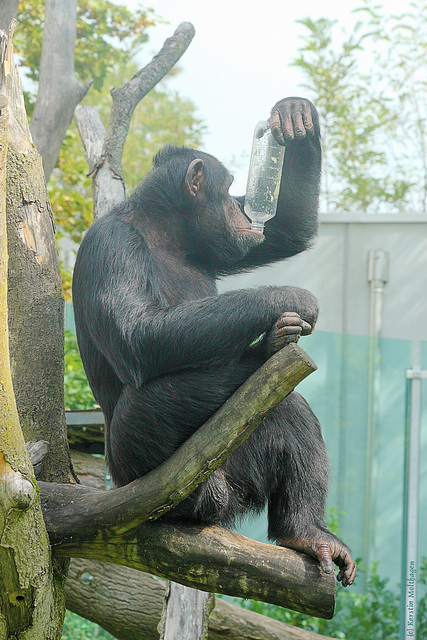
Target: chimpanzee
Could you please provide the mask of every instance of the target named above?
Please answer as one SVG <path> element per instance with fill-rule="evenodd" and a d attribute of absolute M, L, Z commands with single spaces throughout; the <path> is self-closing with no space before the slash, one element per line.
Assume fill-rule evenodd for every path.
<path fill-rule="evenodd" d="M 288 97 L 274 105 L 270 119 L 273 134 L 286 151 L 276 217 L 267 223 L 263 234 L 252 230 L 243 210 L 244 198 L 232 198 L 228 192 L 234 178 L 216 158 L 199 150 L 167 146 L 156 154 L 151 171 L 125 203 L 116 206 L 89 229 L 79 249 L 74 273 L 73 296 L 79 347 L 90 385 L 105 415 L 107 462 L 115 483 L 121 487 L 158 466 L 201 426 L 265 360 L 284 345 L 312 332 L 318 315 L 317 301 L 310 292 L 296 287 L 272 286 L 216 294 L 216 278 L 240 272 L 297 254 L 308 247 L 316 234 L 321 162 L 320 130 L 317 112 L 309 100 Z M 329 477 L 328 459 L 318 422 L 305 400 L 293 391 L 233 454 L 170 514 L 196 522 L 229 524 L 249 511 L 258 512 L 268 503 L 268 536 L 278 544 L 300 550 L 319 559 L 324 572 L 332 573 L 334 561 L 340 568 L 338 579 L 346 586 L 354 581 L 356 569 L 348 548 L 326 528 L 323 518 Z"/>

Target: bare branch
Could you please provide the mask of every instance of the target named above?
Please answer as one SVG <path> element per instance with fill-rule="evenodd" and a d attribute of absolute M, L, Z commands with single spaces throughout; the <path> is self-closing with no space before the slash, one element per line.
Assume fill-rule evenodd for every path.
<path fill-rule="evenodd" d="M 109 164 L 101 159 L 105 141 L 106 131 L 98 112 L 93 106 L 76 107 L 74 118 L 86 152 L 93 189 L 93 215 L 94 219 L 106 214 L 112 207 L 125 199 L 125 182 L 112 171 Z"/>
<path fill-rule="evenodd" d="M 139 102 L 170 70 L 179 60 L 190 44 L 195 34 L 194 26 L 190 23 L 184 22 L 179 25 L 172 37 L 167 39 L 158 54 L 128 82 L 121 88 L 115 88 L 111 91 L 113 102 L 103 154 L 108 161 L 114 173 L 122 177 L 121 160 L 125 142 L 134 110 Z"/>
<path fill-rule="evenodd" d="M 185 52 L 194 36 L 194 27 L 189 23 L 182 23 L 176 30 L 173 36 L 166 40 L 161 50 L 145 68 L 141 69 L 122 89 L 112 89 L 113 104 L 107 131 L 105 129 L 95 108 L 87 107 L 76 109 L 74 116 L 87 155 L 94 195 L 94 218 L 104 215 L 116 204 L 125 199 L 125 186 L 121 166 L 122 154 L 132 115 L 138 103 L 170 70 Z"/>

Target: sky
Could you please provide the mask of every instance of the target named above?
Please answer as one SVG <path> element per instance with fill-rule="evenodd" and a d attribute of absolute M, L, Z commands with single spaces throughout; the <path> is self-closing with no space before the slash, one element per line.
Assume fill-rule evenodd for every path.
<path fill-rule="evenodd" d="M 203 149 L 219 158 L 233 173 L 236 179 L 232 190 L 235 195 L 244 194 L 253 130 L 258 120 L 267 118 L 274 103 L 287 96 L 307 96 L 307 91 L 300 87 L 304 80 L 300 71 L 289 65 L 301 43 L 301 36 L 305 30 L 296 20 L 306 17 L 314 19 L 325 17 L 339 20 L 339 29 L 350 28 L 357 18 L 351 11 L 361 5 L 363 0 L 333 0 L 294 2 L 287 0 L 271 0 L 267 3 L 249 3 L 245 0 L 213 0 L 209 3 L 186 0 L 146 0 L 142 5 L 154 8 L 155 12 L 169 23 L 149 29 L 149 41 L 140 57 L 141 64 L 146 64 L 181 22 L 188 21 L 194 25 L 196 34 L 189 48 L 180 61 L 181 74 L 169 81 L 168 86 L 192 100 L 198 108 L 198 116 L 203 119 L 208 129 L 204 139 Z M 408 6 L 410 0 L 384 0 L 388 13 L 402 13 Z M 138 0 L 128 0 L 129 7 L 137 6 Z"/>

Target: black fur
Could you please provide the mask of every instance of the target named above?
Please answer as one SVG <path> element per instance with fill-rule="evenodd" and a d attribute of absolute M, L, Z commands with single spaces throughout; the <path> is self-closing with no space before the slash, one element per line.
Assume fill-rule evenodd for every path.
<path fill-rule="evenodd" d="M 240 272 L 292 256 L 308 248 L 316 233 L 321 159 L 320 138 L 317 115 L 313 107 L 314 135 L 288 142 L 277 215 L 266 226 L 264 243 L 248 231 L 248 222 L 240 210 L 245 198 L 232 199 L 228 194 L 231 174 L 214 158 L 196 149 L 166 147 L 155 156 L 152 171 L 127 201 L 93 224 L 79 250 L 74 274 L 73 295 L 80 351 L 91 386 L 106 418 L 107 461 L 116 485 L 126 484 L 161 464 L 267 359 L 263 344 L 255 348 L 249 347 L 258 336 L 269 331 L 284 311 L 295 311 L 313 327 L 318 314 L 316 299 L 307 291 L 287 286 L 240 290 L 217 295 L 215 281 L 221 275 Z M 328 459 L 317 420 L 302 397 L 295 393 L 288 396 L 240 448 L 172 514 L 203 522 L 231 522 L 249 510 L 258 511 L 268 502 L 270 538 L 304 538 L 324 529 L 323 514 L 328 483 Z M 185 187 L 190 164 L 200 158 L 204 165 L 194 180 L 192 194 Z"/>

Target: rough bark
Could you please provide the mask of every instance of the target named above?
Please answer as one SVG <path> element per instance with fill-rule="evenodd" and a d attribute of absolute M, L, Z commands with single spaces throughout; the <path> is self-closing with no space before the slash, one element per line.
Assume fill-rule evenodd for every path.
<path fill-rule="evenodd" d="M 103 562 L 79 559 L 72 559 L 65 589 L 67 608 L 75 613 L 100 625 L 120 640 L 159 640 L 158 626 L 161 619 L 166 583 L 158 578 L 140 571 Z M 232 604 L 220 598 L 216 598 L 215 606 L 209 617 L 208 634 L 209 640 L 240 640 L 244 638 L 249 640 L 326 640 L 324 636 L 291 626 Z M 174 636 L 182 638 L 187 636 Z"/>
<path fill-rule="evenodd" d="M 162 48 L 149 64 L 138 72 L 132 79 L 121 88 L 112 90 L 113 105 L 107 130 L 103 127 L 96 109 L 89 107 L 77 109 L 75 113 L 75 120 L 86 151 L 93 182 L 94 204 L 94 218 L 104 215 L 116 204 L 125 198 L 125 187 L 121 165 L 123 149 L 133 112 L 139 102 L 172 68 L 186 51 L 194 35 L 194 27 L 189 23 L 182 23 L 176 30 L 173 36 L 166 40 Z"/>
<path fill-rule="evenodd" d="M 100 625 L 121 640 L 159 640 L 158 624 L 162 616 L 162 605 L 164 600 L 166 583 L 158 578 L 147 573 L 126 567 L 103 562 L 72 558 L 65 590 L 67 608 L 76 613 Z M 209 619 L 209 640 L 219 640 L 224 637 L 234 640 L 245 638 L 256 640 L 322 640 L 323 636 L 302 630 L 236 606 L 218 598 Z M 72 451 L 72 459 L 75 470 L 81 482 L 93 487 L 104 488 L 105 460 L 86 453 Z"/>
<path fill-rule="evenodd" d="M 48 444 L 48 452 L 43 462 L 42 477 L 47 480 L 64 481 L 68 480 L 70 465 L 66 432 L 63 389 L 63 300 L 58 255 L 55 241 L 53 219 L 45 184 L 41 160 L 31 141 L 18 75 L 15 68 L 16 84 L 8 76 L 7 89 L 15 108 L 11 118 L 8 161 L 7 198 L 8 249 L 10 257 L 8 283 L 8 296 L 11 363 L 14 388 L 21 426 L 26 440 L 45 440 Z"/>
<path fill-rule="evenodd" d="M 329 619 L 333 616 L 335 593 L 335 575 L 323 573 L 317 561 L 310 557 L 284 548 L 255 541 L 218 526 L 192 526 L 179 523 L 169 524 L 158 521 L 138 527 L 120 536 L 99 536 L 94 540 L 75 544 L 71 536 L 60 545 L 54 547 L 54 553 L 59 556 L 84 558 L 111 562 L 127 566 L 178 582 L 190 587 L 237 597 L 254 599 L 285 607 L 318 617 Z"/>
<path fill-rule="evenodd" d="M 17 15 L 19 0 L 2 0 L 0 7 L 0 29 L 8 31 L 10 25 L 12 21 Z"/>
<path fill-rule="evenodd" d="M 147 520 L 158 518 L 175 506 L 187 496 L 217 468 L 253 431 L 272 410 L 308 375 L 316 369 L 316 365 L 297 344 L 291 343 L 275 354 L 242 385 L 224 405 L 163 464 L 143 477 L 125 486 L 106 493 L 87 490 L 78 486 L 40 483 L 43 500 L 45 517 L 52 542 L 56 545 L 60 544 L 72 534 L 74 545 L 101 536 L 105 539 L 109 536 L 120 535 Z"/>
<path fill-rule="evenodd" d="M 67 129 L 72 119 L 75 107 L 83 98 L 90 87 L 90 83 L 82 84 L 77 80 L 74 71 L 75 45 L 76 35 L 76 12 L 77 0 L 45 0 L 45 18 L 39 80 L 39 89 L 31 123 L 31 132 L 36 146 L 43 159 L 43 165 L 46 181 L 47 181 L 54 167 Z"/>
<path fill-rule="evenodd" d="M 5 639 L 34 640 L 54 640 L 61 636 L 64 609 L 63 578 L 60 571 L 53 572 L 50 556 L 49 543 L 42 515 L 33 472 L 20 426 L 12 384 L 12 374 L 9 359 L 9 348 L 7 294 L 8 276 L 5 185 L 6 172 L 9 183 L 11 173 L 23 194 L 32 188 L 27 175 L 19 176 L 13 173 L 16 166 L 16 157 L 22 157 L 32 152 L 27 129 L 19 78 L 13 63 L 11 34 L 0 31 L 0 209 L 1 213 L 0 236 L 0 481 L 0 637 Z M 9 136 L 9 149 L 7 168 L 5 162 Z M 8 270 L 15 265 L 13 254 Z"/>
<path fill-rule="evenodd" d="M 166 587 L 164 598 L 164 604 L 160 624 L 159 622 L 160 640 L 175 640 L 178 638 L 184 638 L 187 640 L 207 640 L 208 634 L 208 620 L 215 603 L 215 597 L 213 593 L 204 592 L 197 589 L 193 589 L 172 581 L 168 581 Z"/>
<path fill-rule="evenodd" d="M 108 161 L 102 158 L 102 154 L 106 135 L 106 130 L 97 111 L 93 106 L 77 107 L 74 114 L 75 121 L 84 146 L 92 179 L 93 197 L 93 215 L 94 219 L 106 214 L 112 207 L 125 199 L 125 185 L 123 179 L 113 172 Z"/>

